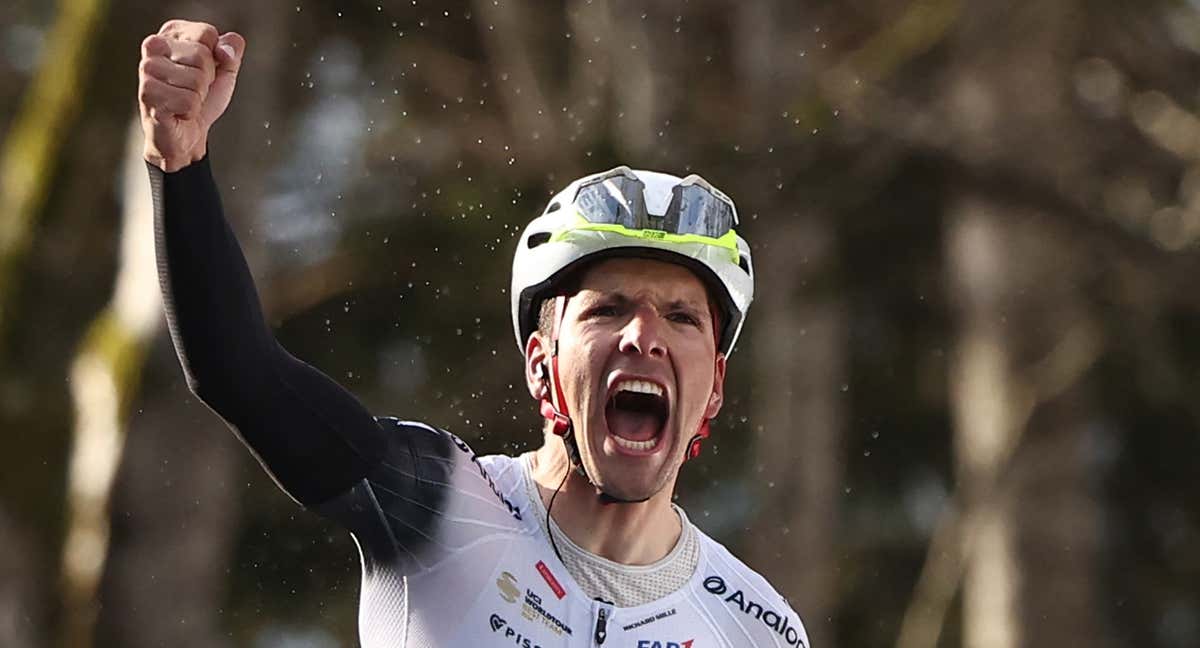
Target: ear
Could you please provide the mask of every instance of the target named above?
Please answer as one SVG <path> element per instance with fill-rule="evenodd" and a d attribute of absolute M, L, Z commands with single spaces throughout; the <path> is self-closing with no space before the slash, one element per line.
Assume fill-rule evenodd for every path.
<path fill-rule="evenodd" d="M 544 373 L 549 360 L 548 348 L 540 332 L 535 331 L 528 339 L 525 350 L 525 377 L 530 395 L 537 401 L 550 396 L 546 391 L 549 385 L 548 378 Z"/>
<path fill-rule="evenodd" d="M 711 419 L 716 417 L 720 410 L 723 404 L 724 390 L 724 382 L 726 371 L 726 356 L 722 353 L 718 352 L 715 359 L 712 391 L 704 415 L 706 419 Z"/>

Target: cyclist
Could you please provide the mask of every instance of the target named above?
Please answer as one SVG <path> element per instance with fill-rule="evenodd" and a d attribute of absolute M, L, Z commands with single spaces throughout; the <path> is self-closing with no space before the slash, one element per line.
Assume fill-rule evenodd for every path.
<path fill-rule="evenodd" d="M 191 390 L 235 429 L 280 486 L 299 503 L 345 525 L 359 545 L 363 567 L 359 625 L 362 646 L 634 646 L 641 648 L 721 646 L 808 646 L 801 620 L 767 582 L 694 526 L 670 500 L 681 464 L 696 453 L 722 403 L 726 360 L 739 333 L 754 290 L 749 247 L 735 232 L 736 212 L 730 199 L 700 179 L 620 168 L 574 181 L 528 226 L 518 243 L 513 266 L 512 317 L 529 391 L 545 419 L 546 441 L 539 450 L 517 457 L 476 455 L 460 438 L 422 423 L 374 417 L 349 392 L 278 346 L 263 318 L 247 264 L 224 217 L 207 156 L 207 131 L 229 104 L 246 44 L 242 36 L 201 23 L 172 20 L 142 42 L 139 101 L 154 199 L 156 239 L 169 328 Z"/>

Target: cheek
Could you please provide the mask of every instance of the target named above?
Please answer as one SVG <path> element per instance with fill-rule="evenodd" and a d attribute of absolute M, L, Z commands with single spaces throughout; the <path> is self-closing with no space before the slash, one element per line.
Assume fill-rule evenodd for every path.
<path fill-rule="evenodd" d="M 564 381 L 571 384 L 572 389 L 577 392 L 574 396 L 578 397 L 585 394 L 591 390 L 598 374 L 603 368 L 606 357 L 598 344 L 592 340 L 586 339 L 573 340 L 569 347 L 565 345 L 560 347 L 560 374 Z"/>
<path fill-rule="evenodd" d="M 694 343 L 686 355 L 681 353 L 678 361 L 681 381 L 684 389 L 690 416 L 698 415 L 699 410 L 692 412 L 690 408 L 702 408 L 707 401 L 711 393 L 715 377 L 715 354 L 711 346 L 700 343 Z"/>

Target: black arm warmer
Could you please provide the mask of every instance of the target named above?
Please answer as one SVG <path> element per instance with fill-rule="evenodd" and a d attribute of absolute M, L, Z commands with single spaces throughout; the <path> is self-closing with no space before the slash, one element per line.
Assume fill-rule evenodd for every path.
<path fill-rule="evenodd" d="M 290 355 L 279 345 L 266 324 L 247 263 L 222 212 L 218 191 L 207 158 L 169 174 L 148 163 L 154 203 L 158 270 L 171 336 L 191 390 L 232 427 L 282 488 L 305 507 L 313 507 L 341 493 L 366 476 L 380 458 L 388 441 L 378 423 L 356 398 L 318 370 Z"/>

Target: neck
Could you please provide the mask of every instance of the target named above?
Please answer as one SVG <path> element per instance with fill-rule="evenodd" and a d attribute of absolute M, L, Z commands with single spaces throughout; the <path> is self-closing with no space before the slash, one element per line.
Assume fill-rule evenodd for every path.
<path fill-rule="evenodd" d="M 665 557 L 675 546 L 682 531 L 680 518 L 670 505 L 673 483 L 646 501 L 634 503 L 604 503 L 595 487 L 571 467 L 561 439 L 548 435 L 544 444 L 532 455 L 531 472 L 544 504 L 548 507 L 556 489 L 562 484 L 550 513 L 557 525 L 575 544 L 592 553 L 621 564 L 632 565 L 651 564 Z M 563 483 L 564 472 L 569 475 Z"/>

